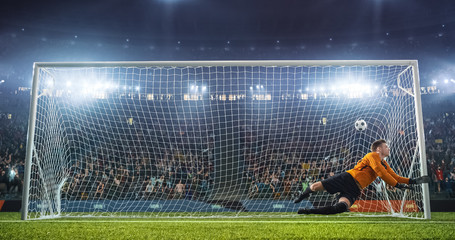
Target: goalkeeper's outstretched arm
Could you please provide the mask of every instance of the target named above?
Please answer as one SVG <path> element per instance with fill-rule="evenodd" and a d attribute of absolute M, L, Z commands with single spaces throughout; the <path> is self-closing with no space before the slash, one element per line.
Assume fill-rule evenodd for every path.
<path fill-rule="evenodd" d="M 423 176 L 415 178 L 410 178 L 409 180 L 409 184 L 418 184 L 429 183 L 431 179 L 430 178 L 429 176 Z"/>

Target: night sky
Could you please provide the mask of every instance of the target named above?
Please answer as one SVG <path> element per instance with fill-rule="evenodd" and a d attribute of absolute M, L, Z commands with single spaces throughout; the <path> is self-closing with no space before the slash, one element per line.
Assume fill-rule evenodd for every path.
<path fill-rule="evenodd" d="M 440 82 L 444 79 L 455 79 L 455 1 L 451 0 L 311 0 L 276 1 L 260 0 L 153 0 L 45 1 L 2 0 L 2 13 L 0 17 L 0 79 L 5 80 L 4 87 L 31 86 L 32 64 L 36 61 L 61 61 L 204 60 L 254 60 L 289 59 L 294 60 L 329 59 L 419 59 L 422 85 L 430 85 L 434 80 Z"/>

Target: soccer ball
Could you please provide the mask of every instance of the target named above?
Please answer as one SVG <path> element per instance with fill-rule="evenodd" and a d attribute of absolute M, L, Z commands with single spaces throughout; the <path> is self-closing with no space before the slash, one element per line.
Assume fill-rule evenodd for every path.
<path fill-rule="evenodd" d="M 364 121 L 366 120 L 360 119 L 355 122 L 355 126 L 356 130 L 361 131 L 362 131 L 366 130 L 367 126 L 367 123 Z"/>

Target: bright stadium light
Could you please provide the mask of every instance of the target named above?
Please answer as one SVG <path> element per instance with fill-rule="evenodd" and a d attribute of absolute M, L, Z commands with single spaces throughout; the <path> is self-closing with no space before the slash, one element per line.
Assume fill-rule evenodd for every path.
<path fill-rule="evenodd" d="M 193 85 L 191 85 L 190 88 L 192 90 L 194 90 L 195 86 Z"/>
<path fill-rule="evenodd" d="M 82 92 L 83 95 L 87 95 L 89 93 L 89 89 L 85 88 L 84 89 L 83 87 Z"/>
<path fill-rule="evenodd" d="M 455 80 L 454 79 L 450 79 L 451 82 L 455 83 Z"/>
<path fill-rule="evenodd" d="M 434 79 L 432 82 L 433 85 L 436 85 L 437 83 L 436 79 L 435 81 Z"/>
<path fill-rule="evenodd" d="M 253 87 L 251 85 L 250 88 L 251 92 L 253 89 Z"/>
<path fill-rule="evenodd" d="M 207 86 L 203 86 L 202 89 L 203 92 L 205 92 L 207 88 L 205 87 Z"/>
<path fill-rule="evenodd" d="M 450 81 L 447 79 L 445 79 L 444 82 L 446 84 Z"/>
<path fill-rule="evenodd" d="M 256 85 L 256 89 L 260 89 L 260 86 L 258 85 Z"/>
<path fill-rule="evenodd" d="M 66 84 L 67 87 L 69 87 L 73 84 L 72 83 L 71 81 L 67 81 Z"/>
<path fill-rule="evenodd" d="M 46 82 L 46 86 L 50 88 L 52 88 L 54 85 L 54 81 L 52 79 L 48 79 Z"/>
<path fill-rule="evenodd" d="M 140 91 L 140 87 L 138 86 L 137 85 L 135 89 L 137 90 L 135 91 Z"/>
<path fill-rule="evenodd" d="M 88 83 L 84 83 L 83 88 L 83 94 L 87 94 L 91 93 L 93 89 L 92 89 Z"/>
<path fill-rule="evenodd" d="M 351 85 L 350 90 L 351 88 L 351 92 L 359 92 L 363 90 L 361 86 L 362 85 L 355 84 L 353 85 Z"/>

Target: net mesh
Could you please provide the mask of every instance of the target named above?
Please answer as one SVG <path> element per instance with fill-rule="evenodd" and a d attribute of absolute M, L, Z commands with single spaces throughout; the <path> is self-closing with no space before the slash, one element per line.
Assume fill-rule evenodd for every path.
<path fill-rule="evenodd" d="M 250 216 L 259 211 L 262 215 L 289 216 L 302 207 L 320 207 L 337 201 L 337 196 L 321 192 L 296 205 L 292 200 L 310 184 L 350 169 L 367 153 L 373 141 L 382 138 L 388 141 L 391 151 L 388 161 L 397 174 L 406 177 L 420 176 L 420 161 L 416 124 L 412 68 L 407 65 L 365 66 L 360 63 L 353 66 L 252 66 L 164 66 L 154 65 L 138 67 L 48 67 L 39 69 L 37 108 L 31 167 L 28 213 L 28 219 L 68 216 L 134 216 L 138 217 L 175 216 Z M 352 206 L 350 215 L 379 214 L 423 218 L 422 188 L 417 187 L 412 191 L 399 191 L 389 187 L 379 178 L 362 192 L 361 199 Z M 353 124 L 358 120 L 364 120 L 369 126 L 361 132 Z"/>

